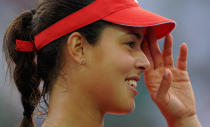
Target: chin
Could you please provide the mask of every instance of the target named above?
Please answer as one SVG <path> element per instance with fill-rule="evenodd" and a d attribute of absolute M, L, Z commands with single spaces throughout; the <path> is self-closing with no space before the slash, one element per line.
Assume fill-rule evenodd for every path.
<path fill-rule="evenodd" d="M 119 107 L 116 109 L 112 111 L 106 113 L 109 114 L 129 114 L 133 112 L 135 108 L 135 101 L 134 103 L 128 106 L 129 105 L 125 106 L 124 106 L 120 108 Z"/>

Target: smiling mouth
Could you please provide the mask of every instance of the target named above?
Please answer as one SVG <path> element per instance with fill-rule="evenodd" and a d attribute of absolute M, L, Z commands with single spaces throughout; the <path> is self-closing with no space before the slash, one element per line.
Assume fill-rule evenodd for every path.
<path fill-rule="evenodd" d="M 135 88 L 137 87 L 137 81 L 133 80 L 126 80 L 127 85 L 131 86 Z"/>
<path fill-rule="evenodd" d="M 126 82 L 128 86 L 128 87 L 133 93 L 135 97 L 138 93 L 138 90 L 136 89 L 137 85 L 137 81 L 135 80 L 126 80 Z"/>

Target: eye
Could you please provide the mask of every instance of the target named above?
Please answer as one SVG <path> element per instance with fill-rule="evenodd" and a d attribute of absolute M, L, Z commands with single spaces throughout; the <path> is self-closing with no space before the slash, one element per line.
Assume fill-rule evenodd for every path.
<path fill-rule="evenodd" d="M 133 41 L 126 43 L 129 47 L 133 48 L 136 47 L 137 43 Z"/>

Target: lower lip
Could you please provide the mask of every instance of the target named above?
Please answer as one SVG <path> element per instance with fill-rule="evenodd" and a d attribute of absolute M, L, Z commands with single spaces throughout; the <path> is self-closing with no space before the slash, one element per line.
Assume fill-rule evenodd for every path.
<path fill-rule="evenodd" d="M 128 86 L 133 92 L 135 96 L 138 94 L 138 90 L 133 87 L 129 85 Z"/>

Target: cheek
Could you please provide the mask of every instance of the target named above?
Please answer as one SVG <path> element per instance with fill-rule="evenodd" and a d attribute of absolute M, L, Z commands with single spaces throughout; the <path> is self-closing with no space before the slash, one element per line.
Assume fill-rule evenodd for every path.
<path fill-rule="evenodd" d="M 94 59 L 90 62 L 94 63 L 94 64 L 93 68 L 97 70 L 99 71 L 97 72 L 103 72 L 107 74 L 108 72 L 111 76 L 112 74 L 116 75 L 116 73 L 123 73 L 128 74 L 126 73 L 130 72 L 134 65 L 135 61 L 133 57 L 128 53 L 130 52 L 126 52 L 125 49 L 123 49 L 116 45 L 109 45 L 104 44 L 99 48 L 95 50 L 92 57 Z"/>
<path fill-rule="evenodd" d="M 91 73 L 88 75 L 91 75 L 94 80 L 94 83 L 92 84 L 97 84 L 97 89 L 101 88 L 105 90 L 110 89 L 109 87 L 112 87 L 114 83 L 115 84 L 114 86 L 120 82 L 124 83 L 124 80 L 126 77 L 131 71 L 133 67 L 134 63 L 134 58 L 126 52 L 119 48 L 110 47 L 108 48 L 103 48 L 106 49 L 110 49 L 108 50 L 104 50 L 102 49 L 95 53 L 94 57 L 94 61 L 92 61 L 93 65 L 91 65 Z M 100 87 L 98 86 L 101 85 Z"/>
<path fill-rule="evenodd" d="M 108 61 L 111 62 L 108 64 L 112 65 L 113 69 L 116 69 L 117 72 L 127 74 L 132 70 L 134 63 L 134 58 L 124 51 L 119 50 L 118 52 L 111 53 L 110 51 L 109 56 L 106 56 L 112 60 Z"/>

